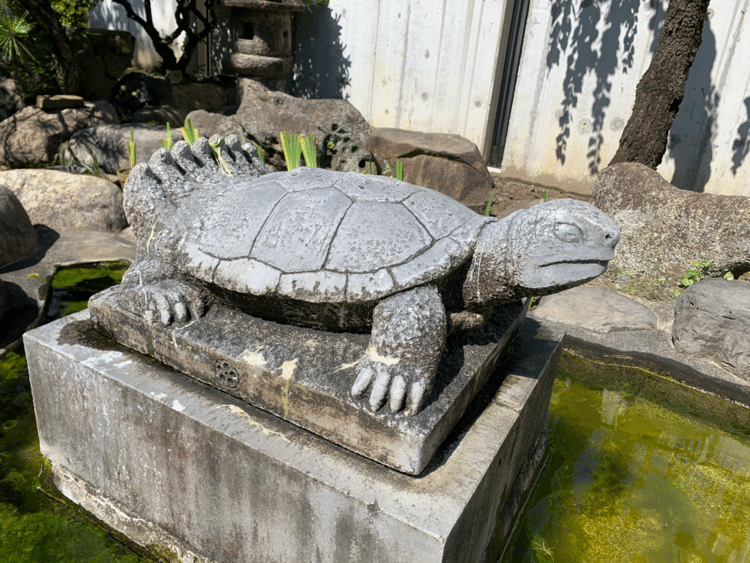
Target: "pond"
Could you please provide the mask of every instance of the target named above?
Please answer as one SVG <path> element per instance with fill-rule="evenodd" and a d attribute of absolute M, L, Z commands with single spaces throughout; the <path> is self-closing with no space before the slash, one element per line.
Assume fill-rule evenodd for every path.
<path fill-rule="evenodd" d="M 565 353 L 562 358 L 552 396 L 548 429 L 550 441 L 550 463 L 537 485 L 502 562 L 609 563 L 715 562 L 720 563 L 750 563 L 750 411 L 639 369 L 602 365 Z"/>
<path fill-rule="evenodd" d="M 693 562 L 750 563 L 750 410 L 697 392 L 643 370 L 604 365 L 564 353 L 551 400 L 548 430 L 550 441 L 550 463 L 537 484 L 502 562 L 640 563 Z M 54 501 L 40 492 L 39 471 L 42 467 L 25 358 L 12 352 L 0 359 L 0 561 L 27 562 L 130 562 L 156 560 L 130 550 L 69 505 Z M 51 319 L 83 309 L 89 296 L 119 281 L 127 264 L 102 264 L 97 266 L 62 270 L 53 279 L 54 292 L 48 315 Z M 493 546 L 488 562 L 498 560 L 500 546 Z"/>

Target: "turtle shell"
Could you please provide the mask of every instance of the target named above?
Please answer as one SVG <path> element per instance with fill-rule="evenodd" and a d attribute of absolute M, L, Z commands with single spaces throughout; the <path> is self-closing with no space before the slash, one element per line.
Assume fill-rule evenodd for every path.
<path fill-rule="evenodd" d="M 493 219 L 481 216 L 441 193 L 385 177 L 301 167 L 289 172 L 267 174 L 251 181 L 227 180 L 239 183 L 232 189 L 194 190 L 179 202 L 180 237 L 170 261 L 177 259 L 188 274 L 228 290 L 260 296 L 282 296 L 315 303 L 368 302 L 441 278 L 461 264 L 472 254 L 480 228 Z"/>

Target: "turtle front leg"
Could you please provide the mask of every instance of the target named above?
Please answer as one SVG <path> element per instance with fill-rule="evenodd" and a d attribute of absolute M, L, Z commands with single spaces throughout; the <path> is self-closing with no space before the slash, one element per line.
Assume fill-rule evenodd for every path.
<path fill-rule="evenodd" d="M 196 319 L 203 315 L 205 308 L 204 298 L 200 291 L 191 285 L 180 280 L 172 267 L 153 257 L 149 257 L 133 264 L 123 277 L 119 297 L 120 304 L 126 309 L 136 314 L 143 315 L 149 323 L 157 317 L 163 326 L 171 325 L 173 321 L 184 322 L 191 318 Z"/>
<path fill-rule="evenodd" d="M 378 410 L 387 398 L 392 412 L 400 411 L 407 399 L 407 414 L 416 414 L 422 407 L 431 390 L 446 338 L 446 313 L 436 286 L 427 286 L 413 289 L 384 299 L 374 308 L 372 333 L 368 347 L 358 363 L 359 373 L 350 391 L 354 398 L 361 398 L 370 390 L 369 405 L 373 411 Z"/>

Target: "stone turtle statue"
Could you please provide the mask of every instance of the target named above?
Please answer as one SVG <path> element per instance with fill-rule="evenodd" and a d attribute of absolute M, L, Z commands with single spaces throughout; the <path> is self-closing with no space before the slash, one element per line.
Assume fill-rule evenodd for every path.
<path fill-rule="evenodd" d="M 155 153 L 148 163 L 134 167 L 125 186 L 124 207 L 137 239 L 137 260 L 123 278 L 120 305 L 157 323 L 183 323 L 200 317 L 211 303 L 219 302 L 267 320 L 339 332 L 371 332 L 370 344 L 360 359 L 351 392 L 356 399 L 369 394 L 369 407 L 376 411 L 387 401 L 392 412 L 418 413 L 429 394 L 448 332 L 479 327 L 489 316 L 494 305 L 533 295 L 544 295 L 583 283 L 604 272 L 619 239 L 619 230 L 612 220 L 589 204 L 572 200 L 557 200 L 514 213 L 502 220 L 481 216 L 441 193 L 385 177 L 303 168 L 281 173 L 268 173 L 251 144 L 242 147 L 237 136 L 229 136 L 220 148 L 219 165 L 207 139 L 199 138 L 192 147 L 183 141 Z"/>

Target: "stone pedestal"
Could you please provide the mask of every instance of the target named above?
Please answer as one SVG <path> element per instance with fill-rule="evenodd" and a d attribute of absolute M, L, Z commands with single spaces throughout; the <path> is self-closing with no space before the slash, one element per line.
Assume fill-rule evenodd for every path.
<path fill-rule="evenodd" d="M 88 304 L 91 318 L 97 331 L 130 348 L 152 357 L 184 374 L 225 392 L 367 458 L 409 474 L 420 474 L 473 399 L 490 377 L 515 338 L 527 308 L 522 302 L 497 306 L 489 322 L 480 329 L 466 335 L 455 335 L 448 339 L 432 391 L 423 409 L 417 415 L 392 414 L 386 405 L 373 414 L 367 406 L 367 399 L 354 400 L 349 392 L 358 373 L 357 366 L 369 343 L 370 334 L 333 333 L 270 322 L 215 303 L 202 318 L 165 327 L 157 321 L 151 322 L 120 307 L 118 296 L 121 286 L 116 286 L 93 296 Z"/>
<path fill-rule="evenodd" d="M 285 563 L 292 561 L 349 562 L 479 562 L 496 528 L 506 530 L 543 460 L 545 419 L 564 331 L 525 319 L 516 342 L 516 360 L 498 369 L 419 477 L 405 475 L 336 446 L 330 442 L 102 337 L 94 329 L 87 310 L 27 333 L 24 337 L 42 452 L 52 463 L 54 480 L 61 492 L 110 526 L 143 545 L 155 545 L 171 550 L 179 561 Z"/>

